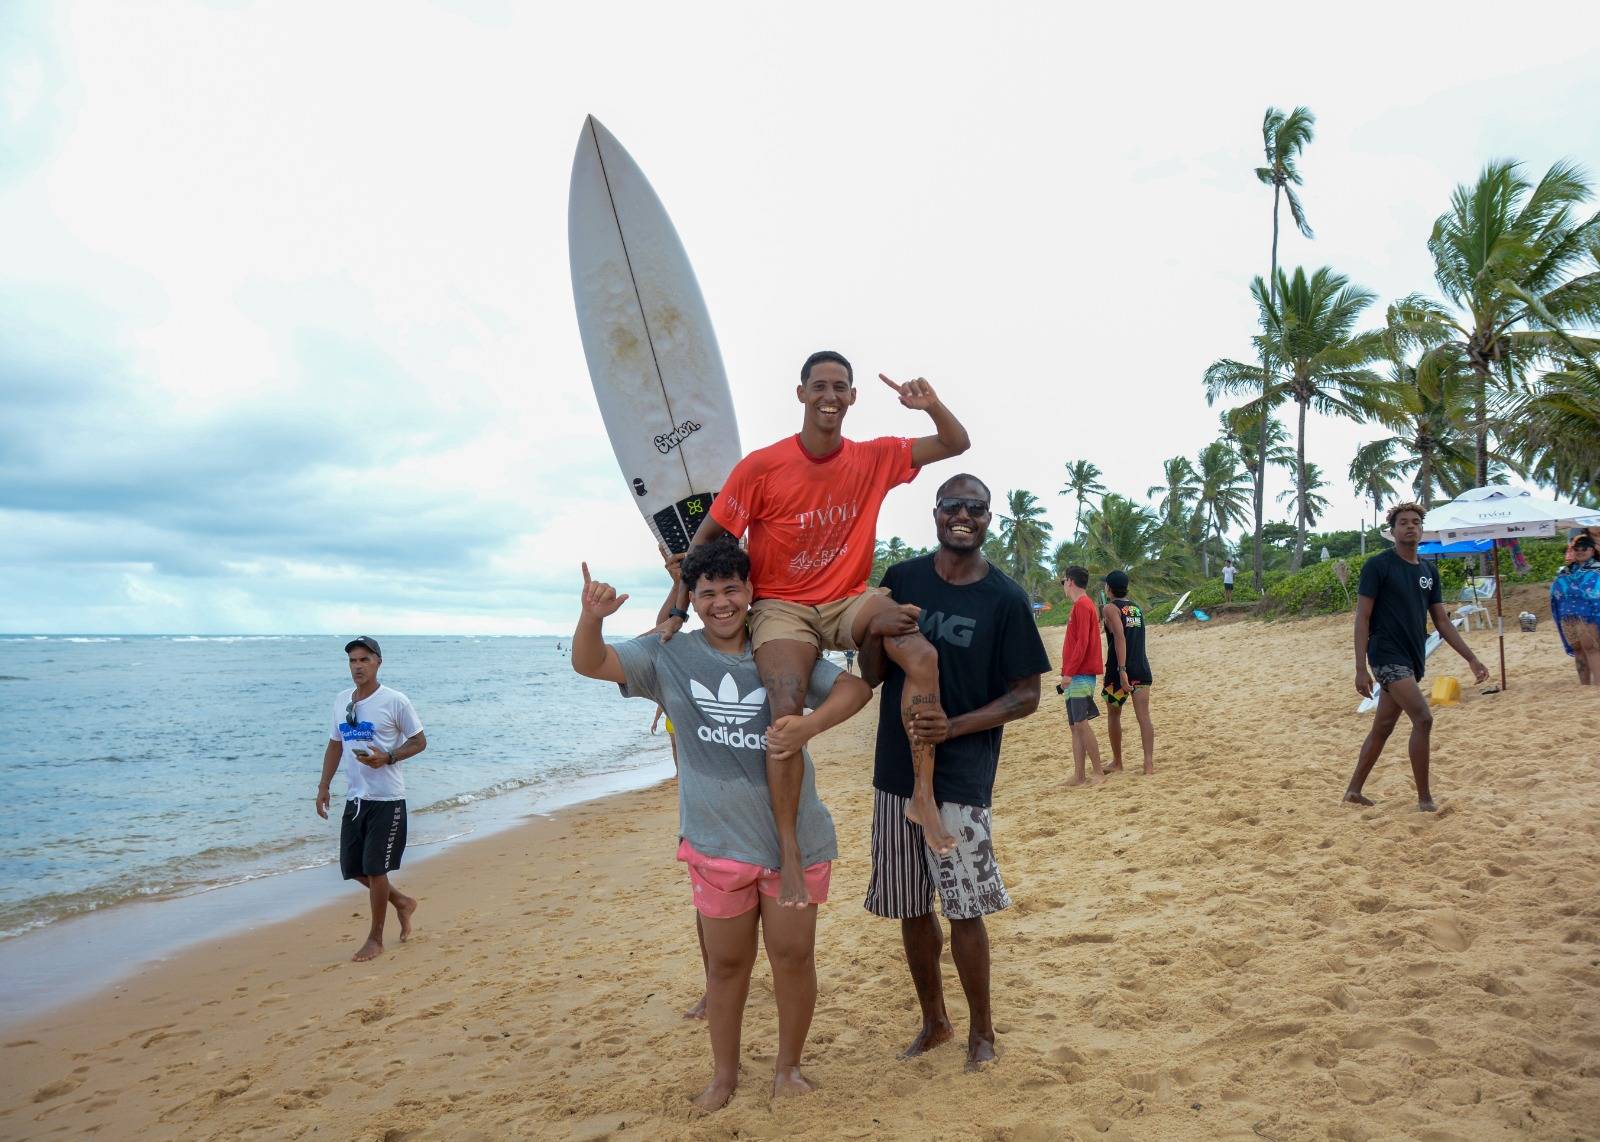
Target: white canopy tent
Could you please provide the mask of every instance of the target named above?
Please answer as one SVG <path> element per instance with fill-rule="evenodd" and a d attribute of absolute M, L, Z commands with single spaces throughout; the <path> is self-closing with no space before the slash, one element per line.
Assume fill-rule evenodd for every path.
<path fill-rule="evenodd" d="M 1538 495 L 1525 487 L 1507 484 L 1481 487 L 1464 492 L 1454 500 L 1431 508 L 1424 522 L 1423 539 L 1449 543 L 1465 540 L 1553 537 L 1569 528 L 1600 526 L 1600 511 L 1575 504 Z M 1501 690 L 1506 689 L 1503 618 L 1500 600 L 1499 548 L 1495 546 L 1493 554 L 1493 566 L 1496 588 L 1494 594 L 1500 654 Z"/>

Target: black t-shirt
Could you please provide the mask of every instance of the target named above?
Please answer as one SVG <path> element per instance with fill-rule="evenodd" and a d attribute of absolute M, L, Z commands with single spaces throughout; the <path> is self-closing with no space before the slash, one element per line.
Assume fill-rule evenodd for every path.
<path fill-rule="evenodd" d="M 993 565 L 985 578 L 959 587 L 946 582 L 934 569 L 934 556 L 928 555 L 890 566 L 881 581 L 897 602 L 920 606 L 919 627 L 938 652 L 941 706 L 952 717 L 983 707 L 1006 693 L 1012 681 L 1045 673 L 1051 667 L 1024 591 Z M 991 803 L 1002 735 L 1000 726 L 985 731 L 951 738 L 937 747 L 933 790 L 938 801 L 985 807 Z M 915 785 L 912 759 L 900 712 L 905 673 L 886 657 L 875 756 L 874 787 L 909 798 Z"/>
<path fill-rule="evenodd" d="M 1145 646 L 1145 629 L 1142 608 L 1129 598 L 1111 598 L 1109 604 L 1117 609 L 1122 623 L 1128 658 L 1129 681 L 1152 685 L 1153 680 Z M 1103 618 L 1102 625 L 1106 633 L 1105 676 L 1107 685 L 1116 688 L 1120 687 L 1120 666 L 1116 653 L 1116 645 L 1113 632 Z"/>
<path fill-rule="evenodd" d="M 1358 588 L 1358 595 L 1374 599 L 1367 654 L 1371 666 L 1390 665 L 1408 665 L 1419 680 L 1423 677 L 1429 607 L 1442 601 L 1437 567 L 1425 558 L 1414 564 L 1408 562 L 1391 549 L 1368 559 L 1362 566 Z"/>

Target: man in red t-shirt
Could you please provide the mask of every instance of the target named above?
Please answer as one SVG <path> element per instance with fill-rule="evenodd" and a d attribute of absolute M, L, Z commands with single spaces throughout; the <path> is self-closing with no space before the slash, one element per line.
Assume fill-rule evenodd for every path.
<path fill-rule="evenodd" d="M 1088 571 L 1081 566 L 1073 565 L 1066 568 L 1060 583 L 1071 604 L 1068 627 L 1063 641 L 1060 693 L 1064 694 L 1074 759 L 1074 777 L 1066 783 L 1071 786 L 1098 783 L 1104 776 L 1097 741 L 1090 722 L 1100 715 L 1092 697 L 1103 664 L 1099 636 L 1100 614 L 1087 593 Z M 1086 754 L 1092 764 L 1092 778 L 1086 777 L 1084 763 Z"/>
<path fill-rule="evenodd" d="M 912 745 L 916 785 L 906 816 L 923 828 L 928 845 L 942 855 L 955 844 L 941 823 L 932 787 L 935 746 L 916 737 L 914 713 L 939 705 L 937 653 L 917 628 L 918 607 L 896 605 L 883 588 L 868 588 L 879 509 L 888 491 L 915 478 L 923 465 L 962 454 L 971 445 L 966 431 L 922 378 L 899 384 L 880 374 L 905 407 L 928 412 L 936 434 L 916 439 L 885 437 L 859 443 L 842 437 L 842 421 L 857 396 L 850 363 L 837 352 L 820 351 L 806 360 L 795 395 L 805 408 L 801 433 L 747 455 L 733 470 L 694 537 L 691 549 L 725 534 L 748 535 L 755 599 L 750 618 L 751 641 L 774 721 L 802 713 L 806 682 L 822 649 L 858 650 L 865 640 L 882 638 L 885 652 L 907 675 L 901 710 Z M 768 778 L 780 843 L 780 903 L 799 906 L 808 902 L 795 827 L 804 769 L 799 755 L 775 756 L 768 750 Z M 659 629 L 669 639 L 688 616 L 682 597 Z"/>

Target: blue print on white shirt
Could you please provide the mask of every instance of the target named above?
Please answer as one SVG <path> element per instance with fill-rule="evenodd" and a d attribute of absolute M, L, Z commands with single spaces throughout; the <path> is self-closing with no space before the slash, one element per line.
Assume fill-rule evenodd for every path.
<path fill-rule="evenodd" d="M 344 742 L 370 742 L 374 740 L 374 728 L 372 722 L 363 721 L 352 727 L 346 722 L 340 722 L 340 731 Z"/>

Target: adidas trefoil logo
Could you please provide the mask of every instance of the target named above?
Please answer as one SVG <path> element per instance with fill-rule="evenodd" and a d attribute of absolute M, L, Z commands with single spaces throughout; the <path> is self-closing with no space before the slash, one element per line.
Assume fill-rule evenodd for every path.
<path fill-rule="evenodd" d="M 697 705 L 712 719 L 725 725 L 741 725 L 748 722 L 760 712 L 766 701 L 766 693 L 764 687 L 758 687 L 750 693 L 741 698 L 737 684 L 730 674 L 725 674 L 715 695 L 711 690 L 694 679 L 690 680 L 691 693 Z"/>

